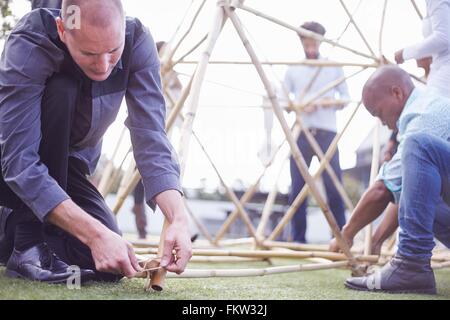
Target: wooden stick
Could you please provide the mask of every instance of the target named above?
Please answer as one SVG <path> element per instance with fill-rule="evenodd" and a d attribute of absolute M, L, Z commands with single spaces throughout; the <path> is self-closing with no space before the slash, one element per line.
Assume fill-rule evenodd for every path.
<path fill-rule="evenodd" d="M 268 240 L 275 240 L 296 212 L 298 208 L 303 202 L 308 194 L 309 190 L 309 187 L 306 183 L 305 185 L 292 204 L 284 216 L 268 238 Z M 323 161 L 322 160 L 320 166 L 315 176 L 315 178 L 319 176 L 324 171 L 326 163 L 329 163 L 335 152 L 337 148 L 338 143 L 346 131 L 361 105 L 360 102 L 357 107 L 352 114 L 343 130 L 336 136 L 327 152 Z"/>
<path fill-rule="evenodd" d="M 275 178 L 273 187 L 268 196 L 265 204 L 261 214 L 261 219 L 259 224 L 257 228 L 257 235 L 260 239 L 264 237 L 264 232 L 270 217 L 272 213 L 272 209 L 275 203 L 278 192 L 278 183 L 284 168 L 285 160 L 278 173 L 276 178 Z"/>
<path fill-rule="evenodd" d="M 201 88 L 206 72 L 209 60 L 216 42 L 221 32 L 226 21 L 226 18 L 222 7 L 218 6 L 217 5 L 214 16 L 213 25 L 209 34 L 206 47 L 201 57 L 194 76 L 192 86 L 192 90 L 187 108 L 187 111 L 181 132 L 180 151 L 179 149 L 180 165 L 181 171 L 183 176 L 185 169 L 193 125 L 196 113 L 198 108 Z"/>
<path fill-rule="evenodd" d="M 381 123 L 377 118 L 376 124 L 374 129 L 372 159 L 370 178 L 370 186 L 374 183 L 378 173 L 380 160 L 380 136 L 379 138 L 380 132 Z M 365 242 L 364 253 L 368 255 L 371 253 L 372 248 L 372 222 L 365 228 Z"/>
<path fill-rule="evenodd" d="M 224 277 L 251 277 L 273 275 L 286 273 L 290 273 L 306 271 L 311 271 L 333 269 L 344 268 L 348 267 L 348 261 L 340 261 L 338 262 L 306 264 L 286 266 L 272 267 L 260 269 L 252 268 L 254 269 L 222 269 L 214 270 L 208 269 L 204 270 L 196 269 L 189 269 L 180 275 L 177 275 L 173 273 L 168 273 L 167 278 L 201 278 Z"/>
<path fill-rule="evenodd" d="M 152 275 L 151 280 L 145 289 L 148 291 L 150 287 L 155 291 L 162 291 L 164 287 L 165 277 L 166 279 L 167 270 L 163 268 L 156 270 Z M 169 226 L 169 222 L 166 217 L 164 221 L 160 239 L 159 247 L 157 251 L 158 257 L 163 257 L 164 247 L 165 236 Z M 159 263 L 157 266 L 159 267 Z"/>
<path fill-rule="evenodd" d="M 330 90 L 336 87 L 351 78 L 366 70 L 366 68 L 362 68 L 362 69 L 357 71 L 357 72 L 352 73 L 351 75 L 342 77 L 326 85 L 325 87 L 318 91 L 310 98 L 307 101 L 300 105 L 301 108 L 308 106 L 313 103 L 318 99 L 328 92 Z"/>
<path fill-rule="evenodd" d="M 107 188 L 112 177 L 111 175 L 114 170 L 114 159 L 115 159 L 122 142 L 124 136 L 126 131 L 126 127 L 123 127 L 123 128 L 119 137 L 119 139 L 116 145 L 110 160 L 107 163 L 103 172 L 102 177 L 99 183 L 98 190 L 104 198 L 107 194 Z"/>
<path fill-rule="evenodd" d="M 193 249 L 193 256 L 203 256 L 226 257 L 263 258 L 298 259 L 319 258 L 323 258 L 335 261 L 343 261 L 348 260 L 345 254 L 325 251 L 307 251 L 277 250 L 228 250 L 206 249 Z M 377 262 L 379 257 L 377 256 L 359 256 L 354 258 L 359 261 Z M 148 248 L 146 253 L 151 254 L 159 254 L 155 248 Z"/>
<path fill-rule="evenodd" d="M 385 0 L 383 6 L 383 8 L 381 22 L 379 36 L 379 56 L 382 57 L 383 55 L 383 36 L 385 20 L 387 8 L 387 0 Z"/>
<path fill-rule="evenodd" d="M 253 196 L 256 192 L 261 180 L 265 175 L 268 169 L 272 164 L 275 161 L 276 157 L 284 145 L 287 140 L 283 140 L 283 141 L 278 147 L 275 151 L 270 161 L 264 167 L 263 171 L 260 175 L 256 182 L 245 192 L 240 201 L 243 205 L 249 201 L 250 201 Z M 222 226 L 217 233 L 214 242 L 217 244 L 220 239 L 224 236 L 226 232 L 234 221 L 235 221 L 238 216 L 237 210 L 234 210 L 228 217 Z M 293 129 L 295 131 L 295 125 Z"/>
<path fill-rule="evenodd" d="M 334 170 L 329 163 L 325 167 L 325 168 L 336 189 L 350 212 L 353 212 L 354 208 L 353 204 L 336 174 Z M 320 146 L 314 137 L 309 130 L 304 124 L 300 115 L 297 119 L 298 123 L 299 121 L 300 126 L 308 141 L 313 150 L 321 162 L 325 157 L 325 156 Z"/>
<path fill-rule="evenodd" d="M 251 236 L 254 237 L 256 242 L 260 241 L 257 239 L 256 232 L 252 223 L 246 210 L 232 189 L 228 187 L 226 183 L 215 165 L 210 156 L 196 134 L 194 132 L 193 134 L 198 143 L 217 175 L 229 198 L 233 203 L 236 207 L 248 230 Z"/>
<path fill-rule="evenodd" d="M 279 104 L 274 91 L 270 82 L 266 75 L 264 70 L 249 41 L 243 31 L 241 23 L 235 12 L 230 10 L 227 6 L 223 8 L 232 22 L 248 53 L 251 59 L 254 63 L 257 71 L 267 91 L 269 99 L 272 100 L 274 112 L 278 119 L 282 127 L 292 151 L 293 157 L 301 173 L 305 180 L 306 184 L 310 186 L 311 193 L 314 197 L 323 211 L 333 233 L 342 250 L 353 266 L 356 267 L 356 261 L 350 251 L 348 243 L 344 240 L 334 217 L 331 213 L 327 205 L 316 186 L 313 178 L 309 173 L 304 159 L 294 139 L 287 123 L 284 117 L 283 112 Z"/>
<path fill-rule="evenodd" d="M 415 1 L 416 0 L 411 0 L 411 2 L 414 8 L 420 19 L 421 20 L 423 20 L 423 16 L 418 7 Z"/>
<path fill-rule="evenodd" d="M 265 61 L 260 63 L 263 65 L 268 65 L 272 66 L 276 65 L 289 66 L 302 65 L 306 66 L 329 67 L 352 67 L 373 68 L 377 68 L 379 64 L 375 63 L 368 63 L 346 62 L 340 62 L 325 60 L 306 59 L 299 61 Z M 250 61 L 235 61 L 214 60 L 209 62 L 209 64 L 230 65 L 252 66 L 254 64 Z M 182 59 L 173 64 L 197 64 L 199 61 L 189 60 L 182 60 Z"/>
<path fill-rule="evenodd" d="M 203 44 L 204 40 L 205 42 L 208 37 L 208 34 L 206 34 L 190 49 L 185 53 L 177 60 L 173 62 L 172 63 L 172 68 L 177 65 L 184 62 L 182 61 L 199 47 Z M 196 61 L 191 64 L 198 64 L 198 61 Z"/>
<path fill-rule="evenodd" d="M 374 59 L 377 59 L 375 54 L 367 40 L 358 26 L 355 21 L 352 15 L 349 11 L 343 0 L 339 0 L 341 5 L 346 13 L 348 17 L 360 36 L 363 41 L 370 52 Z"/>
<path fill-rule="evenodd" d="M 194 223 L 197 227 L 202 235 L 212 244 L 214 244 L 212 236 L 210 234 L 206 228 L 197 218 L 191 209 L 188 203 L 186 198 L 183 198 L 184 203 L 189 215 L 190 215 Z"/>
<path fill-rule="evenodd" d="M 192 19 L 190 24 L 188 28 L 180 39 L 168 55 L 164 57 L 164 61 L 168 62 L 171 61 L 175 53 L 178 49 L 179 47 L 191 31 L 196 21 L 206 2 L 206 0 L 203 0 L 197 10 L 193 18 Z"/>
<path fill-rule="evenodd" d="M 257 16 L 294 31 L 300 35 L 305 37 L 312 38 L 319 41 L 323 42 L 328 43 L 339 48 L 346 50 L 354 54 L 367 58 L 372 59 L 378 62 L 377 58 L 372 56 L 337 43 L 318 34 L 302 28 L 295 27 L 276 18 L 270 16 L 259 11 L 241 4 L 236 7 L 238 8 L 251 13 Z"/>

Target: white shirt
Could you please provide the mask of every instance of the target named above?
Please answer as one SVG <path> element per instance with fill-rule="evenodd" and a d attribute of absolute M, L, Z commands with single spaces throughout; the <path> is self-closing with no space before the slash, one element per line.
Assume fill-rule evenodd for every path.
<path fill-rule="evenodd" d="M 414 59 L 419 59 L 432 56 L 433 60 L 427 86 L 442 95 L 450 98 L 450 0 L 426 0 L 427 10 L 427 16 L 423 21 L 423 32 L 424 40 L 411 46 L 405 48 L 403 52 L 403 57 L 405 60 Z"/>
<path fill-rule="evenodd" d="M 308 93 L 302 98 L 302 93 L 308 85 L 319 69 L 318 67 L 301 65 L 299 66 L 292 66 L 288 68 L 285 77 L 284 84 L 289 93 L 295 95 L 295 102 L 300 104 L 307 101 L 332 82 L 343 77 L 344 73 L 342 67 L 323 67 L 320 71 L 316 79 L 312 85 Z M 336 117 L 336 110 L 341 108 L 339 106 L 333 107 L 328 106 L 326 107 L 319 107 L 317 111 L 309 114 L 303 113 L 303 119 L 306 127 L 327 130 L 333 132 L 337 132 Z M 323 99 L 333 99 L 350 100 L 348 89 L 345 81 L 339 85 L 331 89 L 321 96 L 318 100 Z"/>

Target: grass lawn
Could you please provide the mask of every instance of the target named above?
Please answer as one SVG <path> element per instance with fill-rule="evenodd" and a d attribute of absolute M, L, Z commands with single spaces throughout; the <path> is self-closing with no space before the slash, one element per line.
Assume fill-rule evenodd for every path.
<path fill-rule="evenodd" d="M 0 299 L 80 299 L 84 300 L 97 299 L 164 299 L 171 300 L 222 299 L 226 300 L 255 299 L 259 300 L 270 299 L 290 300 L 295 299 L 386 299 L 405 299 L 409 300 L 418 299 L 450 299 L 450 269 L 436 270 L 436 278 L 438 289 L 438 296 L 416 295 L 402 295 L 378 294 L 358 292 L 346 289 L 343 285 L 344 280 L 349 276 L 349 270 L 326 270 L 285 274 L 261 277 L 243 278 L 176 279 L 167 279 L 165 291 L 159 293 L 143 291 L 144 279 L 123 280 L 118 284 L 109 284 L 91 283 L 83 286 L 81 290 L 68 290 L 65 286 L 44 284 L 10 279 L 5 276 L 4 268 L 0 268 Z M 188 268 L 236 268 L 236 264 L 204 264 L 192 263 Z M 267 267 L 267 263 L 259 262 L 249 262 L 240 264 L 238 268 L 250 268 Z M 276 260 L 275 265 L 286 265 L 286 260 Z"/>

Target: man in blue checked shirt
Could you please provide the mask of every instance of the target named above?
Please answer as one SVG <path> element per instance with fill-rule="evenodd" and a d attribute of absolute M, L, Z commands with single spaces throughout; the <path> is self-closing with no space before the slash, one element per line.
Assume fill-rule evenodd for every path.
<path fill-rule="evenodd" d="M 434 237 L 450 248 L 450 208 L 447 201 L 439 196 L 439 190 L 432 182 L 440 180 L 434 176 L 429 179 L 428 174 L 434 170 L 442 172 L 444 182 L 447 179 L 449 158 L 445 159 L 448 154 L 448 141 L 450 141 L 450 100 L 438 95 L 432 90 L 422 90 L 415 87 L 409 75 L 397 66 L 386 66 L 377 70 L 369 79 L 363 88 L 363 102 L 369 112 L 380 120 L 392 130 L 399 129 L 399 145 L 396 153 L 391 160 L 383 165 L 375 182 L 365 193 L 357 205 L 350 220 L 343 228 L 343 236 L 351 244 L 355 235 L 364 227 L 380 215 L 390 202 L 400 203 L 398 220 L 384 225 L 386 229 L 400 227 L 398 253 L 381 271 L 368 277 L 347 279 L 346 286 L 352 289 L 371 291 L 426 293 L 436 293 L 436 286 L 433 272 L 430 266 L 431 251 L 434 247 Z M 420 160 L 435 155 L 436 164 L 426 163 Z M 334 240 L 330 249 L 336 252 L 339 248 Z M 418 147 L 419 140 L 423 142 L 422 149 Z M 422 191 L 418 188 L 422 183 Z"/>
<path fill-rule="evenodd" d="M 170 223 L 165 238 L 165 250 L 160 264 L 169 271 L 182 273 L 191 255 L 191 245 L 185 208 L 182 201 L 179 167 L 172 147 L 165 134 L 165 104 L 161 89 L 160 66 L 155 44 L 149 32 L 138 19 L 126 17 L 120 0 L 62 0 L 62 10 L 36 9 L 21 19 L 7 40 L 0 62 L 0 144 L 1 150 L 0 209 L 0 263 L 6 264 L 6 275 L 52 283 L 65 282 L 72 274 L 69 264 L 81 267 L 82 281 L 93 279 L 113 282 L 124 276 L 132 277 L 141 270 L 130 244 L 122 238 L 112 213 L 95 187 L 86 178 L 96 167 L 100 154 L 103 135 L 114 120 L 125 96 L 128 109 L 126 124 L 130 131 L 136 162 L 143 179 L 147 203 L 154 209 L 158 205 Z M 176 250 L 176 261 L 171 251 Z"/>

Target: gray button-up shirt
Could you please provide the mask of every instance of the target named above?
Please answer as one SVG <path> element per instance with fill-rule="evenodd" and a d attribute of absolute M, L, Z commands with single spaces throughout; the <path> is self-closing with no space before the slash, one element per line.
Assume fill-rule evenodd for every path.
<path fill-rule="evenodd" d="M 56 27 L 55 17 L 59 15 L 59 10 L 40 9 L 31 12 L 20 20 L 8 38 L 0 62 L 0 139 L 2 172 L 4 180 L 16 195 L 43 221 L 48 213 L 63 201 L 70 198 L 67 194 L 48 173 L 48 169 L 40 161 L 38 153 L 41 138 L 40 123 L 41 102 L 47 79 L 58 72 L 69 72 L 76 77 L 80 77 L 80 70 L 75 64 L 64 44 L 59 39 Z M 70 147 L 70 155 L 83 161 L 86 165 L 86 174 L 93 172 L 100 157 L 102 138 L 107 129 L 116 117 L 125 96 L 128 109 L 128 117 L 125 124 L 129 128 L 136 162 L 143 179 L 147 202 L 154 208 L 153 197 L 166 190 L 177 190 L 181 193 L 179 166 L 173 149 L 166 135 L 165 128 L 165 104 L 161 88 L 160 64 L 154 41 L 149 32 L 138 19 L 127 18 L 125 47 L 123 55 L 112 74 L 107 80 L 100 82 L 92 81 L 89 99 L 83 99 L 89 105 L 84 108 L 77 108 L 77 112 L 89 113 L 78 119 L 91 119 L 87 131 L 81 139 L 72 140 Z"/>

